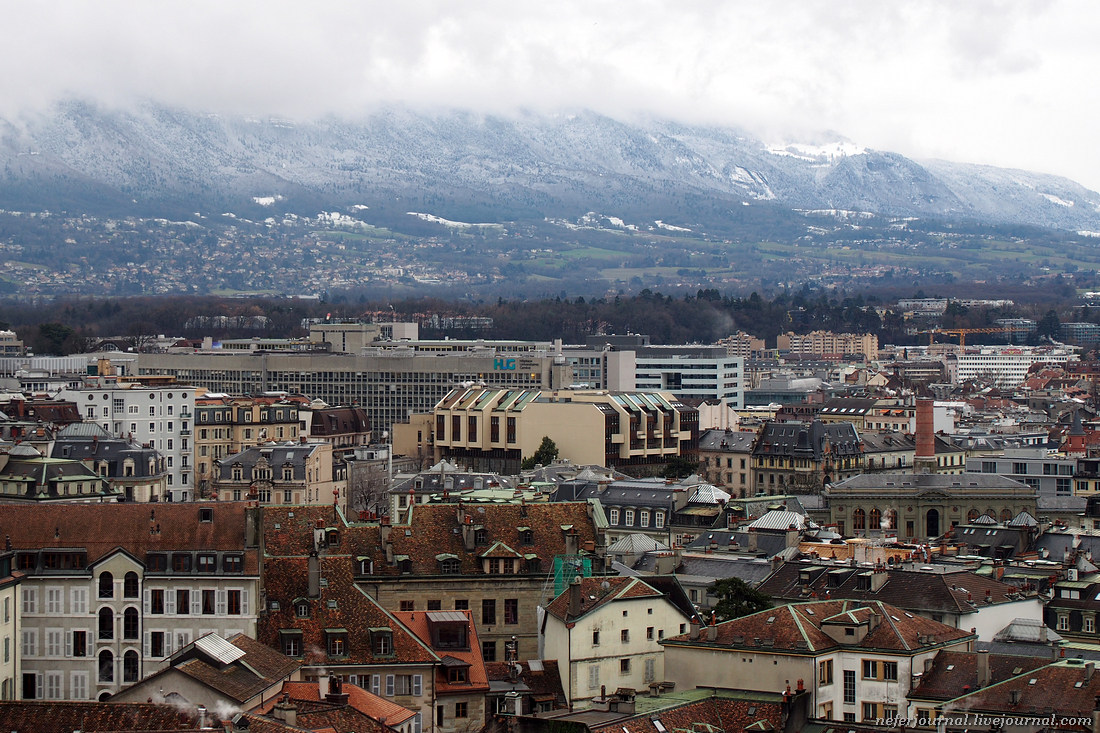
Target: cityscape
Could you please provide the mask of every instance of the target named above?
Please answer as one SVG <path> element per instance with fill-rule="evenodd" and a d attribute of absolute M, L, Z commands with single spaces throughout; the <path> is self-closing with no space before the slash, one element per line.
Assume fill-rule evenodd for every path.
<path fill-rule="evenodd" d="M 1100 64 L 1100 11 L 1079 3 L 638 3 L 255 3 L 113 2 L 16 5 L 6 10 L 0 108 L 0 732 L 53 733 L 1100 733 L 1100 162 L 1093 122 L 1100 98 L 1082 79 Z"/>

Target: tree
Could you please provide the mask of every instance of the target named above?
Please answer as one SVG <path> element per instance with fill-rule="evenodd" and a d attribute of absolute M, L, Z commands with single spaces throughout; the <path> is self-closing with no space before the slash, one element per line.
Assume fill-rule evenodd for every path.
<path fill-rule="evenodd" d="M 708 595 L 714 596 L 720 599 L 713 608 L 717 620 L 723 621 L 741 617 L 767 609 L 771 607 L 771 597 L 753 588 L 739 578 L 732 577 L 716 581 L 707 589 Z"/>
<path fill-rule="evenodd" d="M 536 464 L 545 466 L 549 464 L 558 457 L 559 453 L 558 449 L 554 441 L 547 436 L 544 436 L 539 447 L 531 457 L 524 459 L 521 463 L 521 470 L 529 470 L 535 468 Z"/>
<path fill-rule="evenodd" d="M 662 476 L 667 479 L 681 479 L 690 476 L 696 472 L 699 465 L 698 461 L 682 456 L 673 456 L 668 460 L 662 473 Z"/>
<path fill-rule="evenodd" d="M 1060 320 L 1057 312 L 1053 310 L 1049 310 L 1039 321 L 1037 325 L 1037 335 L 1043 337 L 1058 338 L 1060 329 Z"/>

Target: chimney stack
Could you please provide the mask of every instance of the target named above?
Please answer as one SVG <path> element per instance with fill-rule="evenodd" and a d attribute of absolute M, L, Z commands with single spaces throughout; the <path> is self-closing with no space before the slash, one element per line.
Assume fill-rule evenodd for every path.
<path fill-rule="evenodd" d="M 916 400 L 916 428 L 915 467 L 918 473 L 936 473 L 934 414 L 934 402 L 930 399 L 921 398 Z"/>
<path fill-rule="evenodd" d="M 987 687 L 990 683 L 990 665 L 989 652 L 985 650 L 977 652 L 976 661 L 977 659 L 977 685 L 978 689 Z"/>
<path fill-rule="evenodd" d="M 307 581 L 308 595 L 311 598 L 319 598 L 320 594 L 320 567 L 319 558 L 316 551 L 312 551 L 308 559 L 308 577 Z"/>
<path fill-rule="evenodd" d="M 582 597 L 581 580 L 580 576 L 575 576 L 570 584 L 568 592 L 568 616 L 573 618 L 577 617 L 581 614 L 582 606 Z"/>

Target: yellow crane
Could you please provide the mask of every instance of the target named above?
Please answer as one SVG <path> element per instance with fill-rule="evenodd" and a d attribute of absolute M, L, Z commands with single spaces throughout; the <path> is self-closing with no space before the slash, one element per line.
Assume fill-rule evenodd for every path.
<path fill-rule="evenodd" d="M 1011 333 L 1020 329 L 1009 327 L 987 327 L 985 328 L 970 328 L 942 329 L 938 328 L 920 332 L 929 334 L 929 346 L 933 345 L 935 334 L 939 333 L 957 336 L 960 341 L 960 346 L 965 347 L 966 334 L 979 333 L 989 334 L 992 333 Z"/>

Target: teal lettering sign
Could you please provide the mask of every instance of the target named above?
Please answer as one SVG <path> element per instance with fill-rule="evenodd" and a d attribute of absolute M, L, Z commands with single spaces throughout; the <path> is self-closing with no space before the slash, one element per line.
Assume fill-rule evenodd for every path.
<path fill-rule="evenodd" d="M 494 361 L 494 370 L 516 370 L 516 359 L 512 358 L 502 359 L 504 358 L 496 358 Z"/>

